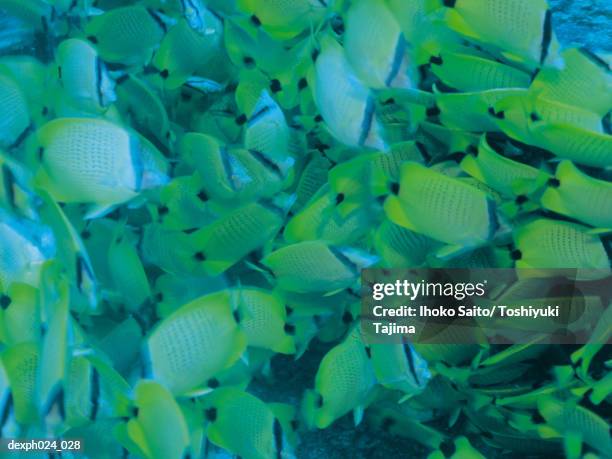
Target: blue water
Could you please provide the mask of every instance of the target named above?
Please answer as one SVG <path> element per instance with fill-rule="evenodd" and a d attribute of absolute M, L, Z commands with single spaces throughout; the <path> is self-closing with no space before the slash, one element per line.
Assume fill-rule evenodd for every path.
<path fill-rule="evenodd" d="M 612 52 L 612 0 L 548 0 L 554 12 L 553 23 L 560 42 L 565 46 L 574 45 L 585 46 L 593 51 L 608 53 Z"/>

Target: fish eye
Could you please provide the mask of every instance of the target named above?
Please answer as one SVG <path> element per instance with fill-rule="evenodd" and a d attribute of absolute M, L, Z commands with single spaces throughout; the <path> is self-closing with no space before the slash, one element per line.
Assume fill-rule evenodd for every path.
<path fill-rule="evenodd" d="M 97 38 L 95 36 L 91 35 L 91 36 L 86 37 L 88 41 L 89 41 L 94 44 L 97 44 L 98 42 Z"/>
<path fill-rule="evenodd" d="M 81 232 L 81 238 L 85 240 L 89 239 L 91 236 L 91 232 L 88 230 L 86 229 Z"/>
<path fill-rule="evenodd" d="M 236 124 L 240 126 L 241 125 L 245 124 L 247 120 L 247 118 L 245 114 L 242 114 L 235 119 Z"/>
<path fill-rule="evenodd" d="M 302 90 L 306 88 L 308 84 L 306 78 L 302 77 L 298 82 L 298 90 Z"/>
<path fill-rule="evenodd" d="M 168 78 L 169 74 L 169 73 L 168 69 L 163 69 L 160 73 L 161 78 L 166 79 Z"/>
<path fill-rule="evenodd" d="M 453 455 L 454 454 L 456 450 L 456 446 L 452 440 L 448 439 L 447 439 L 440 444 L 440 451 L 442 451 L 445 456 L 445 457 L 449 457 Z"/>
<path fill-rule="evenodd" d="M 168 214 L 169 210 L 168 206 L 162 205 L 158 207 L 158 212 L 160 216 L 162 216 Z"/>
<path fill-rule="evenodd" d="M 386 432 L 388 432 L 392 426 L 396 423 L 395 419 L 394 419 L 390 417 L 384 417 L 381 424 L 381 429 Z"/>
<path fill-rule="evenodd" d="M 345 197 L 344 193 L 338 193 L 336 196 L 336 201 L 335 199 L 336 205 L 342 204 L 341 203 L 344 201 Z"/>
<path fill-rule="evenodd" d="M 548 180 L 548 186 L 553 187 L 551 188 L 556 188 L 560 187 L 561 183 L 559 179 L 555 178 L 552 178 Z"/>
<path fill-rule="evenodd" d="M 532 112 L 530 115 L 530 119 L 535 122 L 540 121 L 542 119 L 536 112 Z"/>
<path fill-rule="evenodd" d="M 432 107 L 427 108 L 426 112 L 426 116 L 430 117 L 434 117 L 439 115 L 441 112 L 438 106 L 435 105 Z"/>
<path fill-rule="evenodd" d="M 273 79 L 270 84 L 270 90 L 274 93 L 280 92 L 282 90 L 282 86 L 279 80 L 277 79 Z"/>
<path fill-rule="evenodd" d="M 343 19 L 341 16 L 336 14 L 331 18 L 330 23 L 331 26 L 333 31 L 338 35 L 342 35 L 345 31 L 345 27 Z"/>
<path fill-rule="evenodd" d="M 353 317 L 351 313 L 348 311 L 343 312 L 342 321 L 345 324 L 349 324 L 353 321 Z"/>
<path fill-rule="evenodd" d="M 164 296 L 163 292 L 158 292 L 155 296 L 155 301 L 158 302 L 158 303 L 163 301 L 164 300 Z"/>
<path fill-rule="evenodd" d="M 518 260 L 520 260 L 522 257 L 522 253 L 520 250 L 516 249 L 511 252 L 511 259 L 515 261 Z"/>
<path fill-rule="evenodd" d="M 194 258 L 198 261 L 202 262 L 206 260 L 206 258 L 205 254 L 201 251 L 194 253 Z"/>
<path fill-rule="evenodd" d="M 286 324 L 285 323 L 284 328 L 285 333 L 292 336 L 295 335 L 296 329 L 296 328 L 294 325 L 290 324 Z"/>
<path fill-rule="evenodd" d="M 0 297 L 0 307 L 3 309 L 7 309 L 10 305 L 12 302 L 11 298 L 7 295 L 6 294 L 2 294 Z"/>
<path fill-rule="evenodd" d="M 439 55 L 437 56 L 431 56 L 429 60 L 430 63 L 436 65 L 443 65 L 443 60 L 441 56 Z"/>
<path fill-rule="evenodd" d="M 209 388 L 214 389 L 220 386 L 220 383 L 218 379 L 216 378 L 212 378 L 208 380 L 207 385 Z"/>
<path fill-rule="evenodd" d="M 261 24 L 262 24 L 260 20 L 256 15 L 252 15 L 250 18 L 251 23 L 257 27 L 261 26 Z"/>
<path fill-rule="evenodd" d="M 397 182 L 392 182 L 390 185 L 390 190 L 392 194 L 397 195 L 399 194 L 400 190 L 400 184 Z"/>
<path fill-rule="evenodd" d="M 253 58 L 249 56 L 245 56 L 243 59 L 243 61 L 244 65 L 248 68 L 250 68 L 254 67 L 256 63 L 254 59 Z"/>
<path fill-rule="evenodd" d="M 286 315 L 288 316 L 292 315 L 292 314 L 294 311 L 295 310 L 291 307 L 287 305 L 285 307 Z"/>
<path fill-rule="evenodd" d="M 515 202 L 516 204 L 521 205 L 527 202 L 528 200 L 528 198 L 524 195 L 520 195 L 516 197 Z"/>
<path fill-rule="evenodd" d="M 217 418 L 217 409 L 213 407 L 212 408 L 206 409 L 204 413 L 206 418 L 209 422 L 214 422 Z"/>
<path fill-rule="evenodd" d="M 318 123 L 322 122 L 323 120 L 322 116 L 319 114 L 315 116 L 314 119 L 315 122 Z"/>
<path fill-rule="evenodd" d="M 209 198 L 205 191 L 203 190 L 202 190 L 198 192 L 197 197 L 200 201 L 205 202 L 209 200 Z"/>

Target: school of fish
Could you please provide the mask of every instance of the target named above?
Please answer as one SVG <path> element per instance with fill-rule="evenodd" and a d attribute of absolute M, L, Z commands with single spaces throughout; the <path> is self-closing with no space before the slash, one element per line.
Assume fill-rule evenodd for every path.
<path fill-rule="evenodd" d="M 60 457 L 175 459 L 225 457 L 264 459 L 313 457 L 299 445 L 303 432 L 327 428 L 346 415 L 384 435 L 404 437 L 423 446 L 429 459 L 503 457 L 612 458 L 612 353 L 612 308 L 607 307 L 587 345 L 425 345 L 408 342 L 366 345 L 360 336 L 360 271 L 365 267 L 572 268 L 610 271 L 612 220 L 612 56 L 558 45 L 547 0 L 0 0 L 0 437 L 5 438 L 80 438 L 84 452 L 64 451 Z M 315 340 L 328 347 L 296 403 L 262 398 L 250 388 L 253 380 L 268 380 L 275 386 L 273 359 L 279 354 L 307 359 Z M 59 457 L 51 454 L 14 452 L 2 457 Z"/>

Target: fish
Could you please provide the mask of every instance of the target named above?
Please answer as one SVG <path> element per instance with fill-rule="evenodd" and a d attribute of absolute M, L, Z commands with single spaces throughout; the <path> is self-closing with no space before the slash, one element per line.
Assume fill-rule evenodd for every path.
<path fill-rule="evenodd" d="M 283 233 L 284 240 L 290 243 L 311 240 L 319 240 L 338 245 L 349 245 L 363 238 L 376 221 L 376 211 L 373 206 L 365 203 L 344 217 L 338 207 L 338 194 L 334 193 L 327 184 L 315 194 L 302 210 L 294 214 L 286 224 Z"/>
<path fill-rule="evenodd" d="M 313 390 L 305 392 L 302 402 L 302 411 L 307 423 L 313 427 L 323 429 L 331 425 L 334 421 L 348 413 L 354 411 L 356 425 L 360 422 L 364 407 L 368 405 L 373 389 L 376 385 L 376 378 L 372 364 L 360 336 L 358 326 L 341 343 L 334 347 L 324 356 L 319 365 L 315 378 L 315 385 Z"/>
<path fill-rule="evenodd" d="M 244 318 L 241 322 L 241 327 L 246 335 L 249 346 L 261 348 L 284 354 L 294 354 L 296 350 L 294 340 L 292 336 L 295 332 L 295 328 L 287 321 L 285 306 L 281 296 L 272 292 L 260 288 L 241 286 L 234 289 L 233 293 L 236 297 L 237 309 Z"/>
<path fill-rule="evenodd" d="M 206 226 L 188 235 L 187 242 L 193 253 L 192 258 L 195 272 L 202 271 L 211 276 L 215 276 L 224 272 L 244 257 L 267 244 L 282 227 L 286 212 L 293 202 L 293 197 L 280 195 L 273 200 L 263 200 L 247 204 L 232 211 Z"/>
<path fill-rule="evenodd" d="M 537 218 L 531 222 L 517 227 L 513 232 L 514 243 L 516 248 L 512 255 L 517 268 L 573 268 L 591 270 L 601 270 L 601 272 L 609 272 L 610 268 L 609 260 L 603 243 L 599 236 L 588 232 L 589 228 L 579 224 L 542 218 Z"/>
<path fill-rule="evenodd" d="M 110 77 L 104 63 L 100 58 L 94 46 L 85 40 L 70 38 L 59 44 L 56 53 L 57 77 L 62 90 L 62 97 L 67 98 L 76 110 L 98 114 L 104 113 L 117 98 L 114 89 L 114 82 Z"/>
<path fill-rule="evenodd" d="M 402 33 L 400 24 L 387 5 L 373 0 L 362 0 L 353 3 L 348 9 L 345 20 L 344 46 L 346 57 L 358 78 L 367 86 L 371 88 L 398 87 L 417 87 L 417 77 L 409 59 L 408 52 L 409 45 Z"/>
<path fill-rule="evenodd" d="M 7 288 L 5 287 L 0 300 L 2 311 L 0 318 L 0 339 L 2 343 L 8 346 L 25 342 L 34 342 L 38 341 L 41 324 L 41 315 L 38 294 L 38 290 L 34 287 L 26 284 L 18 283 L 13 283 Z"/>
<path fill-rule="evenodd" d="M 473 55 L 442 51 L 439 55 L 432 56 L 430 60 L 432 72 L 447 86 L 462 92 L 474 92 L 506 88 L 529 88 L 531 81 L 531 77 L 529 73 L 500 62 Z"/>
<path fill-rule="evenodd" d="M 524 0 L 509 3 L 502 0 L 470 2 L 465 0 L 443 1 L 436 1 L 442 7 L 443 19 L 449 28 L 477 41 L 482 46 L 500 54 L 504 58 L 530 69 L 542 66 L 562 67 L 562 61 L 559 55 L 560 48 L 552 26 L 552 13 L 545 0 L 532 1 Z"/>
<path fill-rule="evenodd" d="M 376 252 L 381 256 L 381 264 L 386 267 L 393 268 L 404 268 L 423 265 L 427 260 L 430 253 L 434 252 L 440 247 L 440 243 L 423 234 L 415 232 L 394 223 L 390 219 L 385 219 L 382 223 L 375 231 L 373 237 L 373 241 Z"/>
<path fill-rule="evenodd" d="M 270 253 L 261 260 L 262 269 L 271 276 L 279 287 L 287 291 L 300 293 L 317 292 L 329 293 L 349 287 L 355 283 L 361 269 L 369 267 L 377 261 L 377 257 L 358 249 L 333 246 L 322 241 L 306 241 L 288 245 Z"/>
<path fill-rule="evenodd" d="M 612 97 L 609 89 L 612 84 L 612 77 L 609 66 L 595 54 L 584 48 L 577 48 L 569 47 L 561 52 L 562 57 L 565 64 L 563 68 L 559 69 L 552 67 L 547 67 L 540 69 L 530 86 L 531 90 L 539 93 L 542 97 L 569 105 L 583 107 L 603 117 L 612 105 Z"/>
<path fill-rule="evenodd" d="M 0 148 L 10 150 L 20 146 L 31 132 L 32 128 L 28 103 L 25 95 L 17 83 L 10 77 L 0 73 L 0 104 L 3 108 L 3 114 L 0 118 Z"/>
<path fill-rule="evenodd" d="M 385 201 L 385 213 L 392 222 L 445 243 L 451 246 L 474 247 L 485 244 L 493 237 L 499 225 L 497 221 L 495 206 L 492 200 L 482 191 L 458 180 L 433 171 L 417 163 L 406 163 L 402 164 L 399 183 L 395 184 L 391 194 Z"/>
<path fill-rule="evenodd" d="M 222 144 L 215 138 L 199 133 L 191 133 L 183 137 L 180 148 L 187 155 L 189 151 L 199 150 L 206 153 L 194 156 L 195 169 L 199 172 L 203 182 L 203 186 L 208 196 L 221 201 L 245 201 L 272 196 L 285 188 L 287 182 L 290 178 L 294 161 L 290 156 L 282 159 L 275 158 L 273 151 L 269 153 L 252 149 L 231 149 Z"/>
<path fill-rule="evenodd" d="M 139 77 L 127 73 L 115 79 L 117 100 L 115 105 L 125 120 L 135 127 L 138 132 L 155 142 L 163 151 L 172 147 L 176 139 L 168 115 L 166 108 L 162 102 L 158 93 Z"/>
<path fill-rule="evenodd" d="M 321 44 L 321 51 L 308 75 L 308 84 L 313 90 L 314 99 L 318 110 L 332 135 L 341 142 L 352 147 L 364 146 L 381 149 L 385 149 L 385 144 L 375 110 L 375 100 L 369 89 L 360 81 L 351 68 L 344 50 L 340 44 L 331 37 L 325 37 Z"/>
<path fill-rule="evenodd" d="M 206 433 L 207 437 L 212 443 L 246 459 L 253 459 L 273 457 L 294 458 L 293 448 L 289 443 L 286 432 L 289 427 L 275 412 L 290 407 L 283 404 L 275 406 L 268 405 L 252 394 L 234 388 L 217 389 L 205 402 L 204 415 L 207 422 Z"/>
<path fill-rule="evenodd" d="M 56 253 L 56 242 L 52 230 L 47 226 L 37 222 L 18 217 L 0 208 L 0 245 L 3 255 L 0 261 L 0 287 L 7 288 L 12 282 L 21 282 L 37 287 L 40 280 L 41 271 L 45 262 L 53 258 Z"/>
<path fill-rule="evenodd" d="M 297 180 L 295 191 L 296 201 L 292 208 L 295 211 L 299 211 L 305 206 L 321 187 L 327 183 L 328 173 L 333 164 L 331 160 L 322 154 L 314 152 L 301 171 Z"/>
<path fill-rule="evenodd" d="M 183 414 L 180 407 L 170 392 L 160 384 L 154 381 L 147 381 L 143 380 L 138 383 L 134 389 L 134 403 L 137 414 L 127 422 L 127 433 L 132 441 L 138 446 L 140 452 L 146 457 L 151 459 L 162 458 L 182 458 L 189 450 L 189 440 L 188 428 Z"/>
<path fill-rule="evenodd" d="M 37 185 L 46 190 L 57 202 L 85 203 L 91 206 L 88 216 L 93 217 L 104 215 L 115 207 L 136 197 L 143 190 L 162 185 L 168 182 L 166 160 L 154 146 L 144 138 L 113 123 L 101 119 L 85 118 L 60 118 L 47 123 L 36 132 L 37 146 L 33 160 L 39 164 Z"/>
<path fill-rule="evenodd" d="M 169 89 L 175 89 L 188 82 L 193 75 L 212 61 L 214 55 L 220 54 L 223 36 L 223 25 L 219 18 L 203 6 L 200 2 L 187 1 L 182 2 L 185 7 L 185 19 L 179 20 L 171 27 L 163 38 L 153 58 L 152 63 L 158 70 L 164 86 Z M 196 3 L 200 3 L 200 7 L 192 8 Z M 193 14 L 187 13 L 193 10 Z"/>
<path fill-rule="evenodd" d="M 437 108 L 440 112 L 438 116 L 441 123 L 445 126 L 455 129 L 461 129 L 473 132 L 499 132 L 502 130 L 496 120 L 491 118 L 489 111 L 490 107 L 495 105 L 498 101 L 515 95 L 519 96 L 528 91 L 522 88 L 503 88 L 472 92 L 436 92 L 434 110 Z M 434 90 L 439 89 L 434 85 Z"/>
<path fill-rule="evenodd" d="M 577 163 L 589 166 L 604 168 L 612 164 L 612 158 L 610 158 L 610 154 L 612 143 L 612 135 L 587 129 L 568 123 L 541 123 L 533 127 L 533 135 L 535 139 L 534 143 L 538 146 L 553 152 L 558 157 L 571 160 Z"/>
<path fill-rule="evenodd" d="M 17 423 L 24 424 L 29 424 L 37 422 L 39 418 L 38 402 L 36 394 L 36 385 L 37 373 L 40 363 L 40 349 L 37 342 L 24 342 L 14 345 L 4 350 L 1 357 L 4 370 L 10 386 L 12 415 Z"/>
<path fill-rule="evenodd" d="M 378 383 L 389 389 L 402 391 L 405 395 L 413 395 L 420 392 L 431 377 L 431 373 L 428 369 L 427 363 L 414 349 L 409 342 L 403 342 L 399 343 L 374 343 L 370 344 L 371 361 Z"/>
<path fill-rule="evenodd" d="M 16 161 L 0 149 L 0 205 L 6 210 L 16 215 L 31 220 L 38 220 L 37 197 L 30 185 L 31 179 L 31 172 L 21 163 Z"/>
<path fill-rule="evenodd" d="M 543 187 L 545 182 L 549 178 L 548 174 L 532 166 L 504 156 L 500 146 L 487 136 L 483 135 L 476 151 L 472 154 L 466 155 L 461 162 L 461 168 L 470 175 L 492 187 L 506 198 L 516 198 L 521 195 L 527 197 L 536 191 L 538 187 Z"/>
<path fill-rule="evenodd" d="M 564 160 L 558 164 L 554 177 L 547 182 L 546 188 L 541 198 L 541 203 L 544 208 L 575 219 L 597 228 L 612 228 L 612 208 L 608 208 L 611 202 L 612 184 L 606 181 L 596 179 L 584 173 L 570 161 Z"/>
<path fill-rule="evenodd" d="M 235 313 L 231 292 L 219 291 L 196 299 L 182 306 L 158 324 L 147 337 L 144 345 L 150 376 L 166 387 L 174 394 L 182 394 L 196 389 L 217 373 L 228 368 L 240 358 L 247 346 L 247 338 L 239 325 L 240 316 Z"/>
<path fill-rule="evenodd" d="M 583 442 L 603 454 L 607 454 L 612 446 L 612 441 L 610 437 L 608 423 L 595 413 L 571 401 L 563 401 L 550 397 L 541 397 L 538 401 L 538 409 L 548 425 L 543 427 L 540 431 L 563 436 L 565 451 L 568 457 L 574 457 L 580 454 L 581 447 Z"/>
<path fill-rule="evenodd" d="M 108 250 L 108 264 L 113 282 L 111 295 L 114 294 L 119 296 L 125 304 L 128 310 L 135 311 L 139 309 L 143 304 L 151 299 L 152 295 L 146 272 L 139 254 L 134 244 L 126 235 L 118 234 L 115 237 Z"/>
<path fill-rule="evenodd" d="M 0 57 L 0 74 L 9 78 L 19 86 L 22 94 L 27 101 L 30 121 L 37 126 L 43 124 L 47 119 L 51 112 L 51 98 L 48 89 L 50 85 L 50 78 L 48 66 L 35 57 L 27 55 L 12 55 Z"/>
<path fill-rule="evenodd" d="M 167 30 L 167 25 L 159 13 L 142 5 L 132 5 L 116 8 L 95 16 L 86 24 L 84 32 L 88 40 L 95 45 L 100 57 L 105 61 L 113 63 L 121 63 L 127 65 L 135 65 L 148 63 L 152 56 L 153 50 L 160 42 Z"/>
<path fill-rule="evenodd" d="M 309 27 L 315 27 L 323 18 L 329 5 L 332 2 L 313 0 L 294 0 L 284 1 L 274 0 L 270 2 L 259 0 L 237 0 L 237 8 L 251 15 L 250 20 L 255 27 L 260 27 L 264 30 L 273 38 L 280 40 L 288 40 L 293 38 L 300 34 Z"/>

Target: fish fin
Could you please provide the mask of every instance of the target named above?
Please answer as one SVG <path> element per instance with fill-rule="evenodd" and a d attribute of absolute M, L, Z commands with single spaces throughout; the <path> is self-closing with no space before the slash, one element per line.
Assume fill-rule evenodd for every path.
<path fill-rule="evenodd" d="M 400 226 L 416 231 L 416 227 L 415 226 L 405 213 L 400 200 L 397 196 L 389 196 L 384 203 L 384 209 L 387 216 L 392 222 Z"/>
<path fill-rule="evenodd" d="M 435 254 L 436 258 L 442 259 L 443 260 L 447 260 L 455 256 L 459 255 L 468 251 L 472 249 L 471 247 L 467 247 L 458 245 L 445 245 L 437 250 Z"/>
<path fill-rule="evenodd" d="M 200 77 L 193 76 L 188 78 L 185 85 L 191 88 L 204 94 L 212 94 L 221 92 L 226 86 L 211 79 Z"/>
<path fill-rule="evenodd" d="M 606 236 L 612 234 L 612 229 L 610 228 L 594 228 L 586 231 L 584 232 L 587 234 L 598 236 Z"/>
<path fill-rule="evenodd" d="M 85 220 L 101 218 L 110 213 L 116 208 L 116 205 L 93 204 L 88 206 L 84 218 Z"/>
<path fill-rule="evenodd" d="M 485 183 L 485 179 L 475 158 L 473 155 L 466 155 L 463 159 L 460 164 L 461 169 L 463 170 L 471 176 L 475 178 L 484 183 Z"/>
<path fill-rule="evenodd" d="M 451 427 L 455 425 L 459 418 L 462 411 L 462 407 L 456 407 L 451 413 L 448 420 L 448 426 Z"/>
<path fill-rule="evenodd" d="M 564 433 L 563 440 L 566 457 L 568 459 L 577 459 L 581 457 L 582 443 L 582 434 L 574 431 L 566 432 Z"/>
<path fill-rule="evenodd" d="M 464 19 L 459 12 L 451 8 L 446 10 L 445 16 L 445 20 L 448 26 L 452 29 L 466 36 L 475 38 L 479 38 L 478 32 L 471 27 Z"/>
<path fill-rule="evenodd" d="M 353 415 L 354 423 L 355 427 L 359 425 L 363 419 L 364 411 L 364 407 L 360 405 L 353 410 Z"/>

